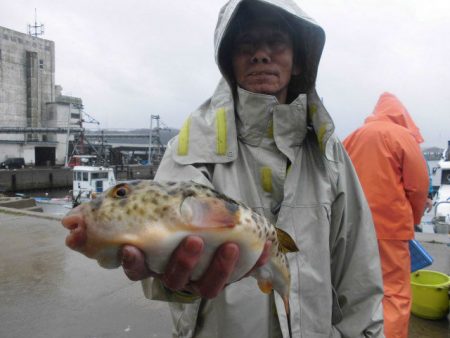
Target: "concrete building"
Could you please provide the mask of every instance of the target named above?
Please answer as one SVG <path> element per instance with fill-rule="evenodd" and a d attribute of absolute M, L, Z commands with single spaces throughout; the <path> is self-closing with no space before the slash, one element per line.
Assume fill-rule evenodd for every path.
<path fill-rule="evenodd" d="M 68 151 L 68 146 L 67 141 L 74 141 L 74 135 L 69 133 L 71 131 L 80 130 L 82 123 L 83 105 L 81 99 L 76 97 L 62 95 L 62 87 L 57 85 L 55 92 L 55 100 L 52 102 L 47 102 L 46 112 L 45 110 L 44 118 L 47 122 L 47 127 L 58 129 L 56 130 L 66 129 L 66 133 L 55 133 L 43 135 L 49 141 L 56 143 L 55 158 L 57 164 L 61 164 L 65 163 L 65 158 Z M 69 129 L 66 128 L 69 124 Z"/>
<path fill-rule="evenodd" d="M 60 86 L 55 86 L 55 46 L 54 42 L 8 29 L 0 26 L 0 162 L 10 157 L 23 157 L 26 164 L 45 165 L 64 164 L 68 139 L 67 126 L 69 125 L 72 130 L 80 128 L 83 108 L 81 99 L 62 95 Z"/>

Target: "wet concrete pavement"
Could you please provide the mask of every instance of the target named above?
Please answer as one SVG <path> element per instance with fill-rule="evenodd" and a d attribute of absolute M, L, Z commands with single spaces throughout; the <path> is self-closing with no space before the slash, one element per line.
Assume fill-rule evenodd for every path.
<path fill-rule="evenodd" d="M 64 242 L 67 231 L 60 224 L 56 217 L 40 218 L 19 214 L 4 213 L 0 209 L 0 338 L 32 337 L 36 338 L 47 337 L 81 337 L 91 338 L 140 337 L 158 338 L 171 336 L 171 322 L 167 305 L 163 302 L 150 301 L 144 298 L 139 283 L 130 282 L 120 269 L 108 270 L 100 268 L 96 262 L 66 248 Z M 436 260 L 429 269 L 449 273 L 447 235 L 417 234 L 417 238 Z M 411 316 L 409 337 L 420 338 L 440 338 L 448 337 L 448 319 L 437 321 L 426 320 Z"/>
<path fill-rule="evenodd" d="M 28 338 L 87 337 L 91 338 L 134 337 L 165 338 L 171 336 L 171 322 L 167 305 L 162 302 L 151 301 L 144 298 L 139 283 L 130 282 L 120 269 L 108 270 L 100 268 L 96 262 L 66 248 L 64 242 L 67 231 L 61 226 L 59 221 L 4 213 L 0 212 L 0 338 Z"/>

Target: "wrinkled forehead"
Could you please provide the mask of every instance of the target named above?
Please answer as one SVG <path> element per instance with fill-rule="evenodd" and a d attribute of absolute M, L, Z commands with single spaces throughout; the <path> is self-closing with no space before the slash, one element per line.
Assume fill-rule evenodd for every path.
<path fill-rule="evenodd" d="M 289 30 L 286 26 L 281 23 L 277 21 L 261 20 L 253 20 L 238 26 L 236 33 L 234 37 L 235 39 L 240 36 L 247 34 L 264 34 L 268 35 L 273 34 L 278 34 L 282 35 L 287 36 L 291 39 L 291 35 Z"/>
<path fill-rule="evenodd" d="M 268 10 L 262 15 L 250 15 L 247 13 L 242 14 L 238 13 L 234 21 L 232 21 L 230 29 L 230 37 L 233 41 L 238 36 L 251 32 L 252 33 L 277 33 L 287 35 L 292 39 L 292 29 L 286 19 L 276 11 L 272 10 Z"/>

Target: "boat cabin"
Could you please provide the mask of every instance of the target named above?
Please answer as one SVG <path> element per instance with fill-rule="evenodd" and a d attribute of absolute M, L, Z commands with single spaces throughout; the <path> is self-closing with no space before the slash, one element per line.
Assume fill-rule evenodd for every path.
<path fill-rule="evenodd" d="M 73 200 L 81 202 L 81 201 L 90 199 L 93 197 L 93 193 L 101 193 L 116 184 L 113 168 L 97 166 L 75 166 L 73 169 L 73 188 L 72 192 Z"/>
<path fill-rule="evenodd" d="M 434 205 L 435 217 L 442 222 L 445 222 L 450 228 L 450 141 L 448 141 L 448 147 L 444 152 L 441 160 L 439 163 L 439 170 L 435 173 L 437 173 L 440 185 L 434 200 Z"/>

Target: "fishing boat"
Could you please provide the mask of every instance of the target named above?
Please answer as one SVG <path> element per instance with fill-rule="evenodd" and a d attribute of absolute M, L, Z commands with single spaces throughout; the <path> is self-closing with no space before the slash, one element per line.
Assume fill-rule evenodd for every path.
<path fill-rule="evenodd" d="M 73 166 L 73 187 L 72 191 L 73 205 L 75 206 L 85 201 L 92 199 L 97 193 L 101 193 L 116 184 L 115 174 L 114 173 L 113 168 L 100 166 Z"/>
<path fill-rule="evenodd" d="M 436 170 L 434 174 L 437 180 L 440 184 L 437 192 L 434 199 L 434 213 L 433 222 L 435 225 L 435 227 L 441 226 L 443 229 L 447 228 L 447 231 L 443 230 L 447 233 L 450 226 L 450 141 L 449 141 L 446 149 L 443 153 L 442 157 L 438 164 L 438 170 Z"/>
<path fill-rule="evenodd" d="M 34 200 L 39 203 L 44 204 L 64 205 L 69 205 L 72 201 L 72 196 L 69 195 L 61 198 L 45 197 L 37 196 L 39 197 L 33 197 Z"/>

